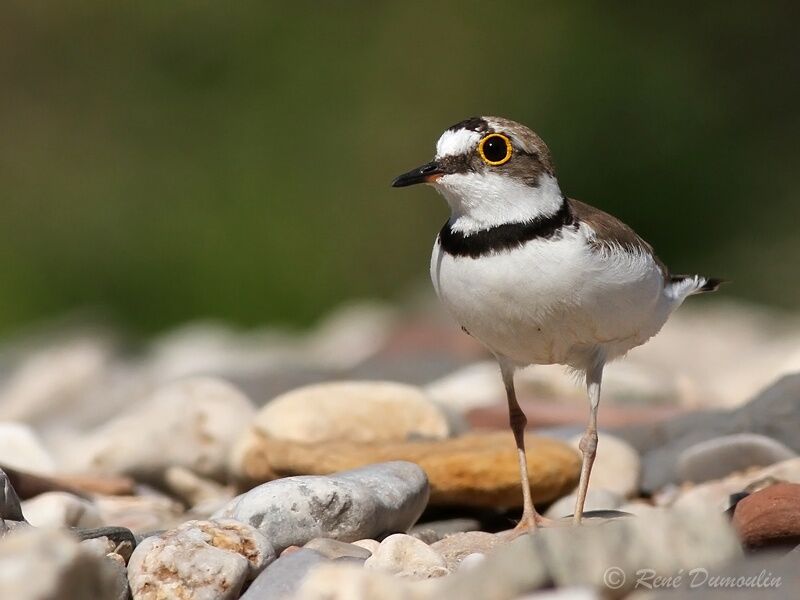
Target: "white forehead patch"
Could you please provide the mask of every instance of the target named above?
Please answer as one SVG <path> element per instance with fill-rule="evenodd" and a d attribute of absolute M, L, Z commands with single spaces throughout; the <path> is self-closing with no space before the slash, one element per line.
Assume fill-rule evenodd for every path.
<path fill-rule="evenodd" d="M 446 156 L 452 156 L 463 155 L 471 151 L 477 144 L 481 137 L 479 133 L 466 129 L 459 129 L 454 131 L 450 130 L 445 131 L 439 139 L 436 146 L 436 158 L 439 159 Z"/>

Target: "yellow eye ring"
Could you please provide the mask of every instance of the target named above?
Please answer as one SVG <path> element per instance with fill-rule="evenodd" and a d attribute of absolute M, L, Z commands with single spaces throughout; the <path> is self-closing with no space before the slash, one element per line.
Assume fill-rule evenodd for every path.
<path fill-rule="evenodd" d="M 482 138 L 478 145 L 478 152 L 483 161 L 487 164 L 493 166 L 498 166 L 507 162 L 512 157 L 512 145 L 510 140 L 507 136 L 497 133 L 492 133 Z M 500 139 L 504 145 L 496 144 Z M 485 145 L 489 143 L 488 147 Z"/>

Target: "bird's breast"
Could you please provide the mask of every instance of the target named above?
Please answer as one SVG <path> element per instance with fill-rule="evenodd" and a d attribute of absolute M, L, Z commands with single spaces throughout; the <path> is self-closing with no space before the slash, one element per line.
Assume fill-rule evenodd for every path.
<path fill-rule="evenodd" d="M 513 249 L 476 258 L 451 255 L 443 251 L 438 241 L 434 246 L 431 263 L 431 278 L 437 293 L 446 308 L 464 328 L 496 354 L 501 354 L 521 364 L 571 364 L 570 354 L 589 346 L 631 338 L 631 348 L 655 333 L 663 321 L 650 333 L 646 332 L 658 318 L 656 314 L 663 288 L 662 276 L 651 258 L 639 255 L 598 253 L 578 230 L 568 230 L 556 239 L 534 240 Z"/>

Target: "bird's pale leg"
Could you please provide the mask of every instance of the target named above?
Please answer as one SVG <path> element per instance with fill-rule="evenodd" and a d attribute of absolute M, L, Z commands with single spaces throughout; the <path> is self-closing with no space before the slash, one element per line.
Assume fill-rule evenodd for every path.
<path fill-rule="evenodd" d="M 603 366 L 601 361 L 599 364 L 588 370 L 586 375 L 587 389 L 590 405 L 590 414 L 588 426 L 580 442 L 579 447 L 582 453 L 582 465 L 573 519 L 573 524 L 577 525 L 581 523 L 588 486 L 593 463 L 595 459 L 598 439 L 597 430 L 597 416 L 600 394 Z"/>
<path fill-rule="evenodd" d="M 518 454 L 520 475 L 523 497 L 523 516 L 514 531 L 523 531 L 536 529 L 540 525 L 550 521 L 542 517 L 535 509 L 531 497 L 524 438 L 527 419 L 517 401 L 513 379 L 514 369 L 501 361 L 500 365 L 508 401 L 510 425 L 515 438 Z"/>

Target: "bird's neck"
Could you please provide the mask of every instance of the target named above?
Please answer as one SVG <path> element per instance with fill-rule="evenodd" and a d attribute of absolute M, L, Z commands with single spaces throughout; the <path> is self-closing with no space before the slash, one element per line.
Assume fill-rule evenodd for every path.
<path fill-rule="evenodd" d="M 556 179 L 548 175 L 541 176 L 537 186 L 531 186 L 505 176 L 492 174 L 490 175 L 466 175 L 458 182 L 436 186 L 448 202 L 451 209 L 451 216 L 448 224 L 452 231 L 467 235 L 502 225 L 517 223 L 527 223 L 549 217 L 557 213 L 564 205 L 564 198 Z"/>

